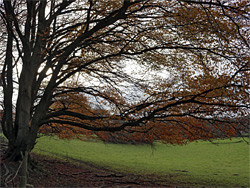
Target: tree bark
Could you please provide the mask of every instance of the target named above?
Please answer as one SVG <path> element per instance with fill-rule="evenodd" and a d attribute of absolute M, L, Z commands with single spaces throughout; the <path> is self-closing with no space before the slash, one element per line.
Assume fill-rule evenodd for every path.
<path fill-rule="evenodd" d="M 10 142 L 14 142 L 15 136 L 15 131 L 16 131 L 13 126 L 13 109 L 12 111 L 13 103 L 13 99 L 12 101 L 13 93 L 13 64 L 12 56 L 13 50 L 13 32 L 12 34 L 13 26 L 13 21 L 11 16 L 10 5 L 7 1 L 4 4 L 6 10 L 7 18 L 6 16 L 7 26 L 7 35 L 8 33 L 7 44 L 6 53 L 4 65 L 2 73 L 2 77 L 4 97 L 4 112 L 2 120 L 2 129 L 4 134 Z"/>
<path fill-rule="evenodd" d="M 22 141 L 19 142 L 18 143 L 16 139 L 14 143 L 9 141 L 8 146 L 8 148 L 5 154 L 5 158 L 9 161 L 17 162 L 22 160 L 22 153 L 27 152 L 29 153 L 34 147 L 36 142 L 35 141 L 37 137 L 37 133 L 35 132 L 28 132 L 27 136 L 26 137 L 22 137 Z"/>

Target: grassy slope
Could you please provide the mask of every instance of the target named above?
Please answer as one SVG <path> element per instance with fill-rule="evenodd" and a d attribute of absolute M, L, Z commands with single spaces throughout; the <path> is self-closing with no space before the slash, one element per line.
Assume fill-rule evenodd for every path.
<path fill-rule="evenodd" d="M 34 151 L 37 153 L 60 157 L 66 156 L 85 161 L 94 163 L 103 166 L 128 173 L 143 174 L 143 175 L 152 174 L 160 175 L 168 181 L 172 183 L 184 184 L 194 186 L 214 186 L 231 187 L 240 186 L 249 187 L 249 146 L 245 142 L 235 143 L 240 140 L 234 139 L 232 141 L 226 140 L 220 141 L 216 141 L 217 144 L 212 144 L 208 142 L 203 142 L 193 143 L 183 146 L 164 145 L 157 142 L 153 148 L 146 145 L 140 146 L 113 144 L 104 144 L 98 141 L 91 141 L 85 142 L 78 140 L 60 140 L 55 137 L 43 137 L 39 139 Z M 168 174 L 174 175 L 171 178 Z"/>

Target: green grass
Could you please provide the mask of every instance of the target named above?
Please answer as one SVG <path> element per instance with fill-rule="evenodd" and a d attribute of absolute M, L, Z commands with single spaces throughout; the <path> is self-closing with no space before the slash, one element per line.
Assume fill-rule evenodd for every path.
<path fill-rule="evenodd" d="M 189 186 L 196 186 L 200 187 L 204 186 L 217 187 L 249 187 L 249 146 L 244 142 L 238 142 L 242 139 L 222 140 L 213 141 L 218 144 L 213 144 L 209 142 L 202 141 L 189 144 L 182 146 L 165 145 L 157 142 L 153 147 L 146 145 L 135 146 L 133 145 L 109 144 L 105 144 L 99 141 L 88 141 L 84 142 L 79 140 L 61 140 L 56 137 L 40 137 L 33 152 L 41 154 L 56 156 L 60 158 L 64 158 L 67 157 L 92 163 L 118 171 L 128 173 L 144 175 L 150 175 L 154 174 L 171 183 L 174 184 Z"/>

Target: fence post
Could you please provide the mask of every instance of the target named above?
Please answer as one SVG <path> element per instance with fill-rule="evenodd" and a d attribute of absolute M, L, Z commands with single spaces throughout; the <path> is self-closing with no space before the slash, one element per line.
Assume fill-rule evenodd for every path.
<path fill-rule="evenodd" d="M 26 151 L 22 153 L 22 162 L 20 174 L 20 188 L 26 188 L 27 180 L 27 173 L 28 167 L 27 169 L 28 163 L 27 165 L 28 159 L 27 161 L 28 157 L 28 152 Z"/>

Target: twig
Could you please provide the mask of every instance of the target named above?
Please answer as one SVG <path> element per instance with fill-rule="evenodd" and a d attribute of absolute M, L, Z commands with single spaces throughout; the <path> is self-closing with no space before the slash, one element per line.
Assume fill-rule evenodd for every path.
<path fill-rule="evenodd" d="M 2 176 L 4 177 L 8 175 L 9 171 L 5 164 L 6 163 L 3 163 L 5 170 L 6 168 L 6 173 Z"/>
<path fill-rule="evenodd" d="M 14 180 L 16 177 L 22 165 L 23 161 L 22 161 L 18 167 L 18 168 L 13 178 L 7 182 L 5 183 L 8 183 Z"/>
<path fill-rule="evenodd" d="M 4 167 L 6 170 L 6 172 L 3 176 L 5 186 L 8 187 L 6 181 L 8 178 L 9 180 L 9 176 L 8 175 L 10 171 L 9 170 L 5 164 L 6 163 L 3 163 Z M 6 175 L 7 177 L 4 179 L 4 178 Z M 11 175 L 11 174 L 10 173 L 10 175 Z"/>
<path fill-rule="evenodd" d="M 102 178 L 109 177 L 120 177 L 121 178 L 125 176 L 121 175 L 113 174 L 103 175 L 99 175 L 97 174 L 94 176 L 99 177 L 104 177 Z"/>

